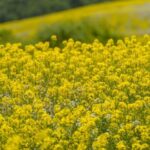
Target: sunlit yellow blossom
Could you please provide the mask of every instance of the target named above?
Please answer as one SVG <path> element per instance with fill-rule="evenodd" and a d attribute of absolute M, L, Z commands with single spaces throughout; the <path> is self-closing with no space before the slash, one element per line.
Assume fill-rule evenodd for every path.
<path fill-rule="evenodd" d="M 117 146 L 116 146 L 118 150 L 126 150 L 127 149 L 123 141 L 119 141 L 121 142 L 117 143 Z"/>
<path fill-rule="evenodd" d="M 103 149 L 105 149 L 108 143 L 109 134 L 107 133 L 103 133 L 105 134 L 100 135 L 93 144 L 92 146 L 94 150 Z"/>

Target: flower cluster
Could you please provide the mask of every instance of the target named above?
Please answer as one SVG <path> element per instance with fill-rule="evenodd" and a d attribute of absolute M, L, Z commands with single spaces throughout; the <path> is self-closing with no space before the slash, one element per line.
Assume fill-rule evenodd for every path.
<path fill-rule="evenodd" d="M 23 47 L 20 43 L 12 44 L 0 45 L 0 150 L 6 150 L 34 149 L 39 150 L 112 150 L 116 149 L 121 150 L 148 150 L 150 146 L 150 111 L 149 107 L 150 101 L 150 48 L 150 37 L 146 35 L 139 40 L 135 36 L 121 40 L 116 43 L 111 39 L 104 45 L 97 40 L 90 44 L 83 43 L 70 39 L 62 43 L 62 47 L 55 47 L 51 46 L 51 42 L 39 43 Z M 53 35 L 52 39 L 56 42 L 57 38 Z"/>

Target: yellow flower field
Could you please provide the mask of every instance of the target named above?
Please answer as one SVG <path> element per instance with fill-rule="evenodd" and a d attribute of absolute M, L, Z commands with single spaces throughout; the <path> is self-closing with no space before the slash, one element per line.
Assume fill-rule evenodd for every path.
<path fill-rule="evenodd" d="M 0 45 L 0 150 L 91 150 L 149 150 L 150 146 L 150 36 L 145 35 L 139 41 L 135 36 L 121 40 L 116 43 L 111 39 L 104 45 L 97 40 L 90 44 L 83 43 L 70 39 L 62 43 L 63 46 L 54 46 L 57 42 L 57 37 L 53 36 L 49 42 L 41 42 L 34 45 L 23 46 L 19 43 L 13 44 Z"/>

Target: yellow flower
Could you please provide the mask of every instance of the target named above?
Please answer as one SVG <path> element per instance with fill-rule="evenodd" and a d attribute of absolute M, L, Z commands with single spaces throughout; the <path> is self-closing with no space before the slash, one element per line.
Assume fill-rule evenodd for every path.
<path fill-rule="evenodd" d="M 12 137 L 10 137 L 5 145 L 5 149 L 8 150 L 19 150 L 20 149 L 21 139 L 22 141 L 21 137 L 17 136 L 19 135 L 15 135 Z"/>
<path fill-rule="evenodd" d="M 124 141 L 119 141 L 116 146 L 117 149 L 120 150 L 126 150 L 127 149 L 125 143 L 124 145 Z"/>
<path fill-rule="evenodd" d="M 52 35 L 51 38 L 51 40 L 56 41 L 57 41 L 57 36 L 56 35 Z"/>
<path fill-rule="evenodd" d="M 94 150 L 105 149 L 108 143 L 108 140 L 110 135 L 107 133 L 103 133 L 105 134 L 101 134 L 101 135 L 97 137 L 96 141 L 94 141 L 92 146 Z"/>
<path fill-rule="evenodd" d="M 78 144 L 77 150 L 86 150 L 87 148 L 87 146 L 83 143 L 79 143 L 81 144 Z"/>

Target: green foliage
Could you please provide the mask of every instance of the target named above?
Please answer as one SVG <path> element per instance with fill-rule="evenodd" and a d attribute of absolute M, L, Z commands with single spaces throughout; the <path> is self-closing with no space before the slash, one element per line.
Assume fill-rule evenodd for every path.
<path fill-rule="evenodd" d="M 16 39 L 11 30 L 6 30 L 2 29 L 4 30 L 0 30 L 0 44 L 5 43 L 9 41 L 13 42 L 14 40 L 15 42 L 15 38 Z"/>
<path fill-rule="evenodd" d="M 113 28 L 111 26 L 108 22 L 106 24 L 106 20 L 102 19 L 98 21 L 97 20 L 96 18 L 87 18 L 82 20 L 76 21 L 71 20 L 53 24 L 52 25 L 42 26 L 38 32 L 37 35 L 37 41 L 48 41 L 51 34 L 52 35 L 56 35 L 60 38 L 57 40 L 61 43 L 64 40 L 68 39 L 72 37 L 73 39 L 78 40 L 84 42 L 89 42 L 94 41 L 92 40 L 96 38 L 98 39 L 102 42 L 105 43 L 108 39 L 112 38 L 115 40 L 116 40 L 122 37 L 123 35 Z"/>

